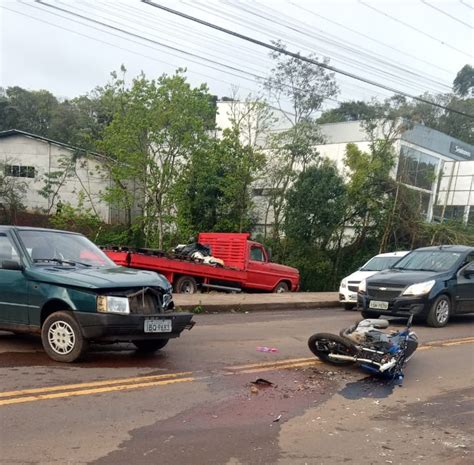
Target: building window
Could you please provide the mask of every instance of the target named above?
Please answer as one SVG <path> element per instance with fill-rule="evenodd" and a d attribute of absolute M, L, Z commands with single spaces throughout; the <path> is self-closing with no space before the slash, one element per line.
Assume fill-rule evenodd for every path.
<path fill-rule="evenodd" d="M 405 184 L 423 189 L 430 190 L 432 189 L 433 182 L 435 181 L 436 171 L 439 161 L 437 158 L 428 155 L 420 151 L 402 145 L 400 153 L 397 178 Z"/>
<path fill-rule="evenodd" d="M 433 210 L 433 219 L 437 221 L 450 220 L 459 221 L 463 221 L 464 216 L 465 212 L 465 206 L 459 206 L 447 205 L 444 209 L 444 216 L 443 213 L 443 206 L 437 205 Z"/>
<path fill-rule="evenodd" d="M 31 166 L 9 165 L 5 165 L 5 176 L 15 177 L 30 178 L 35 178 L 35 168 Z"/>

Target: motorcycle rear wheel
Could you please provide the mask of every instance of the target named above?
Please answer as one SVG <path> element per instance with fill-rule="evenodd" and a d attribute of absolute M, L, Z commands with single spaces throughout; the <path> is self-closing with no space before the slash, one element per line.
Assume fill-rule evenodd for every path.
<path fill-rule="evenodd" d="M 357 353 L 357 349 L 355 345 L 350 343 L 347 339 L 333 334 L 325 333 L 316 333 L 309 338 L 308 343 L 309 348 L 314 355 L 324 362 L 336 365 L 349 365 L 356 362 L 352 360 L 338 360 L 330 358 L 328 354 L 333 354 L 353 356 Z"/>

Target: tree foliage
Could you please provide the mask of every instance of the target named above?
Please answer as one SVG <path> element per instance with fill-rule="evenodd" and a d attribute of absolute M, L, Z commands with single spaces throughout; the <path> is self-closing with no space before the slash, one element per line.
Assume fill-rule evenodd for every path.
<path fill-rule="evenodd" d="M 0 224 L 15 224 L 18 213 L 24 210 L 23 200 L 27 190 L 27 184 L 20 178 L 8 176 L 5 171 L 5 165 L 0 163 Z"/>
<path fill-rule="evenodd" d="M 286 194 L 297 176 L 299 170 L 303 170 L 316 160 L 318 153 L 315 146 L 323 142 L 316 119 L 316 114 L 325 100 L 337 94 L 338 90 L 333 73 L 328 72 L 325 68 L 305 62 L 276 51 L 270 54 L 275 64 L 263 86 L 278 103 L 287 120 L 287 129 L 276 133 L 273 137 L 271 147 L 271 160 L 268 166 L 265 186 L 267 193 L 267 211 L 265 223 L 272 217 L 272 235 L 274 240 L 278 241 L 285 218 L 285 210 Z M 283 100 L 288 100 L 291 110 L 283 111 Z M 281 42 L 274 43 L 281 48 L 286 48 Z M 310 55 L 311 58 L 318 59 L 315 55 Z M 325 64 L 329 61 L 324 59 Z"/>
<path fill-rule="evenodd" d="M 468 64 L 466 64 L 457 74 L 453 82 L 453 91 L 462 98 L 467 96 L 474 97 L 474 67 Z"/>
<path fill-rule="evenodd" d="M 178 177 L 193 152 L 201 147 L 207 138 L 206 123 L 211 118 L 214 111 L 211 97 L 204 85 L 194 88 L 188 84 L 182 72 L 178 70 L 173 76 L 164 75 L 156 79 L 147 79 L 143 74 L 133 80 L 130 87 L 125 89 L 123 81 L 116 78 L 114 85 L 122 100 L 121 108 L 114 115 L 110 124 L 105 128 L 100 146 L 108 157 L 108 168 L 113 182 L 106 195 L 107 201 L 127 210 L 127 222 L 131 227 L 133 211 L 138 209 L 139 213 L 135 220 L 135 227 L 143 236 L 145 245 L 163 247 L 165 234 L 170 232 L 169 228 L 175 215 L 174 202 L 171 193 Z"/>

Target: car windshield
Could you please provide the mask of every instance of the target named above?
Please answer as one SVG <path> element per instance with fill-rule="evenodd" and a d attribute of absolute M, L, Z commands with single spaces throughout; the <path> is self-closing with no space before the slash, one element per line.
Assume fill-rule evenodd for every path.
<path fill-rule="evenodd" d="M 387 269 L 391 267 L 400 260 L 400 256 L 396 256 L 392 257 L 375 257 L 370 260 L 359 270 L 361 271 L 381 271 Z"/>
<path fill-rule="evenodd" d="M 404 270 L 441 272 L 450 270 L 458 261 L 461 255 L 460 253 L 438 250 L 434 250 L 432 251 L 414 251 L 400 260 L 394 268 Z"/>
<path fill-rule="evenodd" d="M 80 235 L 51 231 L 45 231 L 25 230 L 18 233 L 31 259 L 36 263 L 54 263 L 72 266 L 80 265 L 90 267 L 116 266 L 101 250 L 85 237 Z"/>

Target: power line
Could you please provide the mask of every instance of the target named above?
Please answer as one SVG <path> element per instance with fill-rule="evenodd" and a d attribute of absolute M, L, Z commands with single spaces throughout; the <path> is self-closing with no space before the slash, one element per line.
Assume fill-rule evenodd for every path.
<path fill-rule="evenodd" d="M 422 3 L 440 13 L 466 26 L 471 29 L 474 29 L 471 24 L 465 22 L 439 8 L 434 5 L 430 4 L 428 1 L 424 0 L 420 0 L 421 2 Z"/>
<path fill-rule="evenodd" d="M 109 18 L 105 18 L 97 14 L 96 13 L 94 17 L 98 19 L 104 20 L 108 20 L 120 26 L 125 27 L 128 25 L 122 23 L 115 18 L 118 18 L 126 21 L 127 19 L 122 16 L 118 15 L 115 12 L 114 15 L 109 15 Z M 167 45 L 174 45 L 178 46 L 182 45 L 175 41 L 171 41 L 168 39 Z M 75 5 L 75 10 L 81 11 L 85 13 L 89 13 L 89 11 L 79 8 Z M 218 59 L 222 58 L 211 54 L 207 54 L 208 57 L 212 57 Z M 227 63 L 229 64 L 238 66 L 239 65 L 228 60 L 227 59 Z M 262 70 L 253 69 L 249 67 L 251 72 L 258 72 Z M 148 24 L 148 26 L 143 23 L 138 22 L 134 21 L 136 23 L 145 25 L 147 28 L 152 29 Z M 57 4 L 64 4 L 60 1 L 56 1 Z M 148 36 L 154 38 L 157 36 L 151 35 Z M 81 2 L 81 4 L 86 3 L 88 2 Z M 132 32 L 128 29 L 127 30 L 128 32 Z M 69 11 L 71 10 L 66 10 Z M 145 36 L 140 36 L 143 37 Z"/>
<path fill-rule="evenodd" d="M 261 82 L 266 79 L 266 77 L 240 68 L 236 68 L 192 53 L 187 51 L 182 50 L 140 35 L 91 18 L 69 10 L 64 9 L 55 5 L 48 4 L 40 0 L 36 0 L 36 2 L 46 7 L 49 7 L 79 18 L 83 20 L 89 21 L 125 34 L 133 36 L 160 46 L 166 47 L 179 52 L 196 57 L 203 61 L 207 61 L 238 72 L 252 77 L 250 78 L 243 76 L 237 76 L 237 77 L 254 82 Z M 142 46 L 156 50 L 156 48 L 130 39 L 127 39 L 119 35 L 105 31 L 92 26 L 86 26 L 100 31 L 101 32 L 105 32 L 113 36 L 136 43 Z M 327 99 L 339 103 L 343 103 L 336 98 L 327 97 Z M 205 63 L 202 65 L 213 69 L 218 69 Z M 63 18 L 65 17 L 56 13 L 49 13 Z M 197 62 L 191 58 L 190 61 Z M 163 52 L 176 56 L 165 51 Z M 83 26 L 85 24 L 77 22 Z M 229 74 L 233 74 L 226 71 Z M 303 89 L 297 89 L 301 91 Z"/>
<path fill-rule="evenodd" d="M 459 0 L 461 4 L 471 9 L 472 10 L 474 10 L 474 8 L 466 2 L 462 0 Z"/>
<path fill-rule="evenodd" d="M 131 39 L 125 38 L 117 34 L 102 30 L 93 26 L 87 25 L 83 23 L 70 19 L 62 15 L 56 14 L 58 13 L 48 12 L 50 14 L 75 23 L 84 26 L 97 30 L 130 42 L 135 43 L 141 46 L 149 48 L 153 50 L 158 50 L 157 48 L 141 43 Z M 237 71 L 242 74 L 249 76 L 249 77 L 238 75 L 225 71 L 225 73 L 232 75 L 245 80 L 260 84 L 265 77 L 248 71 L 237 67 Z M 75 31 L 55 25 L 55 24 L 45 21 L 39 19 L 23 13 L 13 10 L 6 8 L 11 11 L 31 18 L 65 30 L 69 32 L 72 32 L 94 40 L 97 40 L 108 45 L 115 46 L 109 43 Z M 195 61 L 191 59 L 190 61 L 215 70 L 220 71 L 220 69 L 205 63 L 200 63 Z M 158 60 L 143 54 L 137 53 L 137 54 L 151 59 L 155 61 L 163 62 L 172 66 L 176 66 L 169 63 Z M 219 64 L 223 67 L 227 67 L 227 65 L 216 62 L 212 60 L 208 60 L 207 58 L 201 57 L 204 62 L 208 61 Z M 339 104 L 343 102 L 333 98 L 328 97 L 328 100 L 331 100 Z M 80 16 L 78 14 L 64 10 L 67 13 L 74 16 Z M 177 56 L 165 50 L 162 51 L 162 52 L 176 57 Z M 117 46 L 118 48 L 135 53 L 135 52 L 125 48 Z M 39 10 L 44 11 L 40 8 L 35 7 L 31 5 L 27 5 Z M 98 22 L 90 18 L 87 20 L 94 22 Z M 113 26 L 108 25 L 104 24 L 104 26 L 114 28 Z M 147 38 L 143 37 L 144 40 L 148 40 L 153 42 L 152 40 Z M 231 84 L 226 81 L 221 81 L 229 84 Z M 48 4 L 44 4 L 44 6 L 49 6 Z M 212 77 L 207 75 L 203 75 L 207 77 Z M 58 6 L 54 8 L 60 9 Z M 37 0 L 38 3 L 43 3 L 41 2 Z M 251 91 L 253 89 L 246 89 Z M 128 33 L 125 30 L 124 33 Z M 202 74 L 201 72 L 196 74 Z M 0 6 L 4 8 L 6 7 Z"/>
<path fill-rule="evenodd" d="M 217 12 L 204 6 L 200 7 L 195 7 L 198 2 L 194 1 L 193 3 L 185 3 L 205 12 L 209 12 L 215 16 L 228 20 L 231 18 L 236 22 L 255 32 L 260 33 L 263 31 L 263 25 L 253 22 L 247 18 L 244 19 L 239 16 L 234 15 L 230 13 Z M 365 65 L 365 68 L 370 68 L 369 72 L 383 79 L 387 79 L 387 75 L 393 81 L 400 85 L 403 85 L 417 91 L 420 87 L 414 82 L 409 82 L 406 80 L 400 79 L 399 75 L 380 70 L 379 68 L 369 65 Z M 367 71 L 364 68 L 364 63 L 352 59 L 348 59 L 343 55 L 336 54 L 320 47 L 318 47 L 318 52 L 326 54 L 330 54 L 334 57 L 338 57 L 339 61 L 352 67 L 357 69 L 357 71 Z M 265 31 L 267 32 L 276 34 L 276 37 L 286 38 L 279 28 L 278 32 L 274 32 L 270 29 L 266 28 Z M 307 48 L 312 49 L 315 43 L 299 40 L 298 45 L 303 44 L 309 44 Z M 295 45 L 294 38 L 290 36 L 290 42 L 286 41 L 290 45 Z M 239 3 L 239 9 L 243 8 Z M 254 23 L 254 27 L 250 25 Z"/>
<path fill-rule="evenodd" d="M 232 71 L 241 73 L 250 74 L 254 77 L 261 78 L 260 76 L 243 71 L 239 68 L 215 61 L 185 50 L 180 49 L 176 47 L 140 35 L 106 23 L 88 17 L 62 8 L 55 5 L 48 4 L 40 0 L 34 0 L 38 3 L 46 7 L 52 8 L 77 17 L 87 21 L 89 21 L 102 26 L 139 39 L 174 51 L 190 57 L 205 61 L 231 70 Z M 144 43 L 140 45 L 146 46 Z M 151 48 L 156 50 L 156 48 L 152 47 Z M 207 66 L 212 68 L 211 66 L 207 65 Z"/>
<path fill-rule="evenodd" d="M 454 50 L 462 54 L 471 58 L 471 56 L 465 52 L 425 32 L 420 29 L 405 22 L 388 14 L 383 11 L 376 8 L 368 4 L 361 0 L 358 0 L 361 4 L 368 8 L 401 24 L 421 34 Z"/>
<path fill-rule="evenodd" d="M 97 38 L 59 25 L 30 15 L 26 13 L 11 9 L 3 5 L 0 5 L 1 8 L 20 15 L 48 25 L 98 42 L 130 53 L 134 55 L 141 56 L 150 60 L 176 68 L 177 65 L 139 52 L 135 50 L 129 49 Z M 202 73 L 196 71 L 190 70 L 190 73 L 216 80 L 232 86 L 233 83 Z M 158 50 L 156 48 L 148 46 L 139 42 L 128 39 L 123 39 L 131 42 L 154 50 Z M 227 74 L 257 83 L 259 82 L 254 79 L 249 79 L 243 76 L 237 75 L 238 74 L 227 73 Z M 75 23 L 103 32 L 100 29 L 77 22 Z M 64 19 L 68 19 L 64 16 L 55 14 L 56 13 L 48 13 Z M 119 35 L 107 33 L 115 37 L 122 38 Z M 163 52 L 175 57 L 177 56 L 165 51 Z M 243 88 L 250 91 L 254 91 L 254 89 L 242 87 Z M 194 63 L 209 67 L 210 66 L 196 62 Z M 210 68 L 221 71 L 220 69 L 213 67 Z M 27 6 L 38 9 L 32 5 Z M 44 10 L 40 9 L 38 10 L 42 11 Z"/>
<path fill-rule="evenodd" d="M 224 33 L 261 46 L 278 53 L 293 57 L 298 60 L 306 62 L 366 83 L 415 100 L 470 118 L 474 120 L 474 116 L 430 101 L 421 97 L 418 97 L 371 80 L 340 69 L 335 67 L 287 50 L 278 46 L 266 43 L 261 41 L 214 24 L 186 14 L 162 5 L 157 4 L 150 0 L 140 0 L 152 7 L 160 9 L 167 12 L 197 23 L 217 30 Z M 35 0 L 41 3 L 41 0 Z"/>
<path fill-rule="evenodd" d="M 405 56 L 407 56 L 419 61 L 439 70 L 447 73 L 451 75 L 453 73 L 449 70 L 441 67 L 433 63 L 427 61 L 410 53 L 397 48 L 391 45 L 369 36 L 355 29 L 349 27 L 345 25 L 327 17 L 306 8 L 290 0 L 289 3 L 294 6 L 305 12 L 317 17 L 321 18 L 326 21 L 336 25 L 342 28 L 360 36 L 377 44 L 385 47 L 395 51 Z"/>
<path fill-rule="evenodd" d="M 191 3 L 191 2 L 187 3 L 183 1 L 181 2 L 198 9 L 204 12 L 209 12 L 215 16 L 225 19 L 233 18 L 236 22 L 240 22 L 242 24 L 244 20 L 239 17 L 235 15 L 229 14 L 225 14 L 213 10 L 209 10 L 206 6 L 197 7 L 195 4 L 200 3 L 195 0 Z M 249 29 L 253 30 L 259 33 L 262 31 L 262 26 L 255 23 L 245 18 L 245 26 Z M 350 83 L 349 86 L 359 88 L 367 92 L 367 88 L 362 87 L 357 85 L 353 83 Z M 344 61 L 351 65 L 350 62 L 341 58 L 341 61 Z M 386 97 L 386 95 L 384 95 L 378 90 L 379 95 Z M 278 35 L 280 37 L 284 37 L 280 31 Z M 255 24 L 254 28 L 248 24 Z M 290 44 L 295 42 L 289 42 Z"/>
<path fill-rule="evenodd" d="M 450 86 L 440 82 L 428 76 L 423 75 L 415 71 L 410 70 L 398 65 L 376 57 L 381 55 L 376 53 L 372 55 L 366 49 L 360 48 L 356 48 L 341 41 L 337 38 L 331 38 L 332 34 L 326 34 L 328 38 L 324 37 L 324 30 L 322 35 L 309 30 L 306 23 L 301 23 L 295 24 L 294 20 L 290 23 L 283 21 L 277 16 L 269 14 L 269 10 L 275 12 L 271 7 L 265 7 L 265 12 L 255 7 L 256 2 L 251 10 L 240 4 L 238 5 L 241 10 L 270 22 L 277 24 L 300 34 L 306 36 L 328 43 L 333 46 L 349 52 L 352 56 L 356 55 L 360 57 L 364 60 L 362 63 L 356 60 L 352 60 L 372 70 L 380 72 L 398 80 L 409 82 L 409 78 L 403 78 L 398 74 L 394 74 L 381 68 L 369 65 L 366 59 L 373 60 L 380 64 L 394 68 L 398 72 L 403 72 L 415 76 L 418 80 L 422 79 L 450 90 Z M 228 4 L 232 2 L 224 0 L 222 0 Z M 439 90 L 434 90 L 434 92 L 444 92 Z M 411 81 L 413 84 L 419 81 Z"/>

